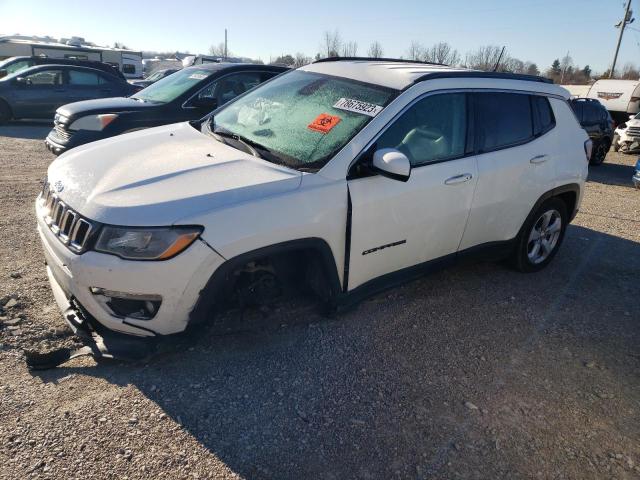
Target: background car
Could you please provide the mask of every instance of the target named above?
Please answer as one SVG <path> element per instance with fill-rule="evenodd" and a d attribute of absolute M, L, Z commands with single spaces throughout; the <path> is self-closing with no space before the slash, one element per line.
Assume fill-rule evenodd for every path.
<path fill-rule="evenodd" d="M 603 164 L 612 142 L 614 131 L 614 123 L 609 113 L 606 109 L 598 100 L 586 98 L 571 99 L 571 105 L 581 125 L 586 131 L 593 142 L 592 154 L 590 160 L 590 165 L 598 165 Z"/>
<path fill-rule="evenodd" d="M 122 79 L 99 70 L 84 67 L 63 65 L 45 65 L 30 68 L 0 79 L 0 124 L 13 119 L 31 118 L 38 119 L 53 119 L 56 109 L 62 105 L 83 100 L 116 96 L 126 96 L 135 92 L 136 88 Z"/>
<path fill-rule="evenodd" d="M 124 80 L 124 75 L 115 67 L 109 64 L 103 62 L 84 60 L 51 58 L 40 56 L 21 56 L 19 57 L 12 57 L 0 62 L 0 78 L 17 73 L 31 67 L 41 65 L 66 65 L 79 66 L 97 69 L 116 76 Z"/>
<path fill-rule="evenodd" d="M 226 103 L 242 93 L 287 70 L 287 67 L 247 64 L 213 63 L 185 68 L 160 80 L 128 98 L 113 98 L 102 100 L 93 100 L 65 105 L 56 112 L 53 128 L 45 140 L 46 145 L 53 153 L 58 154 L 77 146 L 101 139 L 140 129 L 201 118 L 216 108 Z"/>
<path fill-rule="evenodd" d="M 151 75 L 146 78 L 142 80 L 135 80 L 128 82 L 134 85 L 144 88 L 178 71 L 178 69 L 162 69 L 154 71 Z"/>
<path fill-rule="evenodd" d="M 639 158 L 636 163 L 634 176 L 632 178 L 633 183 L 635 187 L 640 189 L 640 158 Z"/>

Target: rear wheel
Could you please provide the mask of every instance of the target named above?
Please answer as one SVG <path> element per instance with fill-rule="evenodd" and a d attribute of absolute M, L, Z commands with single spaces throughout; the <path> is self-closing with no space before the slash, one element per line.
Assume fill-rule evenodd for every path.
<path fill-rule="evenodd" d="M 512 263 L 517 270 L 524 272 L 533 272 L 538 271 L 548 265 L 556 254 L 563 240 L 568 222 L 568 217 L 565 203 L 560 198 L 551 198 L 543 203 L 527 220 L 519 235 L 516 248 L 512 256 Z"/>
<path fill-rule="evenodd" d="M 597 145 L 594 149 L 591 159 L 590 164 L 595 166 L 600 165 L 603 163 L 609 150 L 610 144 L 608 140 L 605 139 L 600 142 Z"/>
<path fill-rule="evenodd" d="M 10 108 L 7 103 L 2 100 L 0 100 L 0 125 L 7 123 L 12 117 L 12 113 Z"/>

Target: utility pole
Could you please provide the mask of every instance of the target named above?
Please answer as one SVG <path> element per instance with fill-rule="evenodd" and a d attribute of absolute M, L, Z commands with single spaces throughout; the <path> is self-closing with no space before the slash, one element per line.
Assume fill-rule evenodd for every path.
<path fill-rule="evenodd" d="M 630 10 L 631 0 L 627 0 L 627 6 L 626 4 L 625 14 L 622 20 L 619 25 L 620 31 L 614 56 L 612 65 L 609 74 L 609 78 L 613 78 L 614 73 L 618 55 L 621 42 L 626 25 L 633 22 L 633 19 L 629 18 L 631 17 Z"/>
<path fill-rule="evenodd" d="M 225 27 L 225 35 L 224 52 L 224 60 L 227 60 L 228 53 L 228 49 L 227 47 L 228 43 L 227 36 L 227 30 Z"/>

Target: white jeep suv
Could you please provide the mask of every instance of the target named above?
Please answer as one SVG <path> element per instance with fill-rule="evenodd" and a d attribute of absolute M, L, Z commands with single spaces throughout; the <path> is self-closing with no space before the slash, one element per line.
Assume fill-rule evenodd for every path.
<path fill-rule="evenodd" d="M 207 319 L 225 305 L 265 302 L 291 287 L 307 288 L 333 308 L 466 256 L 510 257 L 515 267 L 524 272 L 538 271 L 553 259 L 580 204 L 587 172 L 590 143 L 568 104 L 569 92 L 538 77 L 466 70 L 395 60 L 329 59 L 285 73 L 248 92 L 198 122 L 174 124 L 118 136 L 82 146 L 59 157 L 49 166 L 47 182 L 36 204 L 39 231 L 44 248 L 49 278 L 56 300 L 72 328 L 100 329 L 138 336 L 159 336 L 177 333 Z"/>

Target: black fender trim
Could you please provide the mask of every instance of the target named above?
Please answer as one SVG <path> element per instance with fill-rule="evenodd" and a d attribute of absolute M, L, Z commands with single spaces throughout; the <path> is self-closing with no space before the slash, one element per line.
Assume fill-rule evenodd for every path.
<path fill-rule="evenodd" d="M 570 216 L 570 221 L 574 219 L 578 211 L 578 201 L 580 197 L 580 188 L 579 184 L 573 183 L 557 187 L 547 192 L 540 197 L 532 209 L 530 214 L 533 214 L 540 206 L 543 202 L 550 198 L 558 196 L 565 193 L 571 192 L 576 195 L 576 203 L 572 212 L 568 212 Z"/>
<path fill-rule="evenodd" d="M 334 256 L 327 242 L 323 239 L 316 237 L 311 237 L 288 241 L 264 247 L 241 254 L 226 261 L 213 273 L 206 285 L 200 292 L 199 299 L 190 314 L 188 328 L 203 323 L 208 319 L 216 304 L 223 289 L 223 285 L 230 280 L 230 276 L 234 270 L 253 260 L 272 255 L 303 250 L 312 250 L 317 252 L 327 280 L 331 303 L 336 303 L 342 289 Z"/>

